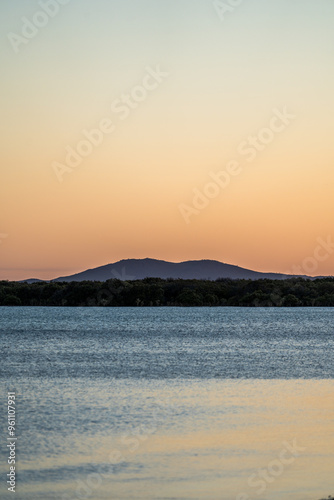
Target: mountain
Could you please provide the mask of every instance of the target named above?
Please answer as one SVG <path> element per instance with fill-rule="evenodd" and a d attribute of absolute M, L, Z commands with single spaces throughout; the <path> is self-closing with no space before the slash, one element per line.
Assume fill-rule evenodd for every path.
<path fill-rule="evenodd" d="M 35 278 L 29 278 L 31 279 L 21 280 L 18 282 L 23 283 L 27 283 L 29 284 L 41 282 L 45 282 L 45 280 L 43 280 Z"/>
<path fill-rule="evenodd" d="M 143 279 L 147 277 L 186 279 L 200 279 L 215 280 L 219 278 L 244 279 L 250 279 L 254 280 L 261 279 L 284 279 L 294 276 L 274 273 L 262 273 L 227 264 L 212 260 L 187 261 L 178 263 L 146 258 L 147 259 L 131 259 L 123 260 L 68 276 L 57 278 L 51 281 L 57 282 L 82 281 L 86 280 L 91 281 L 105 281 L 109 279 L 130 280 Z"/>

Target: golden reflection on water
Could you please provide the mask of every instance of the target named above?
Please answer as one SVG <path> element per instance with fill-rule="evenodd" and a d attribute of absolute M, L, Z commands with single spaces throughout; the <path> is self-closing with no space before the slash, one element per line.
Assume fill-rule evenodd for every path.
<path fill-rule="evenodd" d="M 316 381 L 214 380 L 216 381 L 185 382 L 173 393 L 167 386 L 155 387 L 150 391 L 151 397 L 168 402 L 172 410 L 156 422 L 155 427 L 147 425 L 148 433 L 144 430 L 135 436 L 130 434 L 126 440 L 107 427 L 104 436 L 83 436 L 76 446 L 80 452 L 67 457 L 49 458 L 42 466 L 57 467 L 66 460 L 68 465 L 86 464 L 91 466 L 91 472 L 98 472 L 107 463 L 110 471 L 102 476 L 101 484 L 87 497 L 93 500 L 110 499 L 191 499 L 242 500 L 258 499 L 267 500 L 317 500 L 334 492 L 333 467 L 334 433 L 334 414 L 333 381 Z M 72 498 L 79 498 L 72 483 L 64 481 L 58 488 L 60 499 L 62 491 L 72 490 Z M 110 461 L 110 452 L 115 458 L 115 449 L 119 451 L 121 458 Z"/>

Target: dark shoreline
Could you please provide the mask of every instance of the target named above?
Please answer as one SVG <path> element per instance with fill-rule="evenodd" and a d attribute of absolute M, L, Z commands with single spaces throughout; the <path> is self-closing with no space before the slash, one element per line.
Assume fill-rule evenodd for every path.
<path fill-rule="evenodd" d="M 334 278 L 322 278 L 311 280 L 300 278 L 292 278 L 284 280 L 243 280 L 221 279 L 215 281 L 207 280 L 192 280 L 148 278 L 142 280 L 124 281 L 113 279 L 102 282 L 93 281 L 69 282 L 41 282 L 33 283 L 0 281 L 0 306 L 50 306 L 73 307 L 168 307 L 172 306 L 189 307 L 230 307 L 334 307 Z"/>

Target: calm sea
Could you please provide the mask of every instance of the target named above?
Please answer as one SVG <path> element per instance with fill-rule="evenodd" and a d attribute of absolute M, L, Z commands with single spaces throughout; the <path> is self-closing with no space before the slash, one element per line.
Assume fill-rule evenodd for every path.
<path fill-rule="evenodd" d="M 17 391 L 17 478 L 15 498 L 31 500 L 115 499 L 288 500 L 317 500 L 334 494 L 333 464 L 334 452 L 334 309 L 325 308 L 29 308 L 1 307 L 0 311 L 1 453 L 0 498 L 12 498 L 13 493 L 7 492 L 6 477 L 8 470 L 6 445 L 7 391 Z"/>

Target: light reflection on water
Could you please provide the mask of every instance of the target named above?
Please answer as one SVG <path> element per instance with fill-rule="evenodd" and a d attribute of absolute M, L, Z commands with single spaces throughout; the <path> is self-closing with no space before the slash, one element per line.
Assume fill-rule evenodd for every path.
<path fill-rule="evenodd" d="M 39 500 L 89 498 L 93 500 L 112 499 L 204 499 L 235 500 L 266 499 L 317 500 L 332 493 L 334 382 L 325 370 L 319 380 L 300 380 L 288 371 L 295 356 L 296 345 L 300 352 L 299 371 L 304 364 L 306 376 L 313 356 L 311 346 L 316 349 L 322 365 L 331 357 L 331 317 L 326 313 L 326 328 L 319 310 L 299 310 L 285 315 L 281 309 L 281 334 L 277 326 L 280 316 L 261 315 L 261 311 L 238 313 L 234 310 L 223 316 L 222 309 L 212 310 L 174 310 L 173 315 L 157 318 L 157 309 L 133 315 L 133 310 L 114 312 L 96 309 L 90 314 L 81 310 L 67 310 L 34 308 L 22 310 L 23 320 L 16 324 L 20 309 L 8 308 L 1 324 L 1 347 L 8 347 L 6 325 L 17 345 L 2 362 L 2 392 L 15 388 L 18 393 L 18 444 L 19 472 L 16 499 Z M 207 346 L 214 346 L 216 359 L 221 362 L 218 330 L 223 351 L 228 337 L 235 346 L 245 332 L 252 351 L 255 343 L 271 364 L 267 369 L 280 372 L 282 351 L 286 360 L 286 378 L 266 380 L 266 366 L 258 364 L 256 371 L 262 366 L 262 378 L 251 378 L 252 356 L 243 351 L 227 359 L 222 371 L 239 372 L 239 378 L 203 376 L 213 371 L 212 357 Z M 121 367 L 127 377 L 117 377 L 112 369 L 105 373 L 100 371 L 99 358 L 103 367 L 113 365 L 112 360 L 119 357 L 131 364 L 142 359 L 144 372 L 136 377 L 136 366 Z M 177 373 L 171 371 L 177 363 L 169 364 L 174 352 L 186 352 L 187 368 L 180 366 Z M 161 363 L 160 377 L 153 362 L 150 376 L 150 361 L 157 357 Z M 274 351 L 270 342 L 264 340 L 265 331 L 272 332 Z M 297 456 L 283 450 L 297 443 Z M 2 448 L 1 469 L 7 472 L 5 454 Z M 3 480 L 0 486 L 0 498 L 7 498 Z M 298 323 L 298 334 L 291 331 L 290 326 Z M 282 463 L 280 456 L 290 457 L 289 463 Z M 203 352 L 203 373 L 198 377 Z M 164 358 L 163 340 L 168 341 Z M 176 332 L 182 322 L 182 332 Z M 160 325 L 154 332 L 155 321 Z M 239 361 L 245 362 L 241 371 Z"/>

